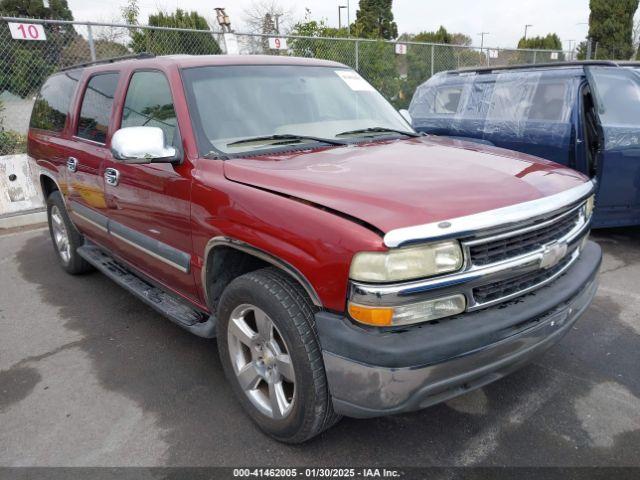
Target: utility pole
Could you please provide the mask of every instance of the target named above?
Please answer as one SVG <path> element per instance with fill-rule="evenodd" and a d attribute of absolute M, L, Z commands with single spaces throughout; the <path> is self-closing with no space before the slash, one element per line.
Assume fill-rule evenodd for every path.
<path fill-rule="evenodd" d="M 484 36 L 490 34 L 490 32 L 481 32 L 477 34 L 480 36 L 481 36 L 481 44 L 480 49 L 482 53 L 484 42 Z"/>
<path fill-rule="evenodd" d="M 527 34 L 528 28 L 534 26 L 531 24 L 527 24 L 525 25 L 524 36 L 524 40 L 528 39 L 527 38 Z"/>
<path fill-rule="evenodd" d="M 275 20 L 275 26 L 276 32 L 279 36 L 280 32 L 279 23 L 279 18 L 284 15 L 282 14 L 274 14 Z"/>
<path fill-rule="evenodd" d="M 349 0 L 347 0 L 347 18 L 348 26 L 347 24 L 348 33 L 349 37 L 351 35 L 350 28 L 350 5 Z"/>
<path fill-rule="evenodd" d="M 576 40 L 572 39 L 568 39 L 567 41 L 569 44 L 570 60 L 574 60 L 573 43 Z"/>
<path fill-rule="evenodd" d="M 346 9 L 349 7 L 345 6 L 338 6 L 338 10 L 339 24 L 339 29 L 343 28 L 342 27 L 341 20 L 341 13 L 342 9 Z"/>

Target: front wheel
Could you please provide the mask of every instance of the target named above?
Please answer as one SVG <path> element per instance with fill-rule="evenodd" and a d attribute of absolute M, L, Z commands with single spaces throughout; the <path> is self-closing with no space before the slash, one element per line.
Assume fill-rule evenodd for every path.
<path fill-rule="evenodd" d="M 69 218 L 60 192 L 56 190 L 50 194 L 47 200 L 47 209 L 49 229 L 55 251 L 62 266 L 67 272 L 74 275 L 84 273 L 92 270 L 92 266 L 81 257 L 75 250 L 84 243 L 82 235 L 77 230 Z"/>
<path fill-rule="evenodd" d="M 240 276 L 226 288 L 220 301 L 217 329 L 218 348 L 225 373 L 242 405 L 261 429 L 277 440 L 289 443 L 301 443 L 318 434 L 340 419 L 333 411 L 314 321 L 313 308 L 305 294 L 293 280 L 278 269 L 266 268 Z"/>

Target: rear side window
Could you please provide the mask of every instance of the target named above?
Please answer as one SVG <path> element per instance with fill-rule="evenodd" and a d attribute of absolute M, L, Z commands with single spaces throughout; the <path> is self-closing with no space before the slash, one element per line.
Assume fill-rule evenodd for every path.
<path fill-rule="evenodd" d="M 433 112 L 437 114 L 453 114 L 457 113 L 463 89 L 463 86 L 454 86 L 452 87 L 442 87 L 436 90 L 435 95 L 435 99 L 433 107 L 434 108 Z"/>
<path fill-rule="evenodd" d="M 117 86 L 119 73 L 107 73 L 93 76 L 89 81 L 83 98 L 77 132 L 78 137 L 101 143 L 105 143 L 110 118 L 112 110 L 114 96 Z"/>
<path fill-rule="evenodd" d="M 36 99 L 33 109 L 30 121 L 30 128 L 42 129 L 54 132 L 61 132 L 64 128 L 71 102 L 78 83 L 78 72 L 65 72 L 51 77 L 46 81 Z"/>
<path fill-rule="evenodd" d="M 167 79 L 161 72 L 149 71 L 134 72 L 128 89 L 124 106 L 121 128 L 137 126 L 147 126 L 158 127 L 163 130 L 167 144 L 176 146 L 176 127 L 177 121 L 169 85 Z"/>

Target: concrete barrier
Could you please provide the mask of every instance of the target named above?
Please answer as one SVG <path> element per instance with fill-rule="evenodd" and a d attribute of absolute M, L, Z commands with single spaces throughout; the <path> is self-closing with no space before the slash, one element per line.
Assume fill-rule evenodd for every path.
<path fill-rule="evenodd" d="M 39 185 L 35 183 L 31 165 L 26 154 L 19 154 L 15 155 L 0 156 L 0 229 L 6 229 L 38 223 L 47 221 L 44 203 Z"/>

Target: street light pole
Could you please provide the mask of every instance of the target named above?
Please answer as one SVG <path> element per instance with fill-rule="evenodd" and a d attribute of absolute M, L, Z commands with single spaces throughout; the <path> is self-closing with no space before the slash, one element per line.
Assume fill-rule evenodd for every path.
<path fill-rule="evenodd" d="M 527 38 L 527 34 L 528 28 L 534 26 L 531 24 L 527 24 L 525 25 L 524 36 L 524 40 L 528 39 Z"/>
<path fill-rule="evenodd" d="M 351 33 L 350 30 L 350 5 L 349 0 L 347 0 L 347 20 L 348 24 L 347 26 L 348 32 L 349 37 Z"/>
<path fill-rule="evenodd" d="M 481 32 L 477 34 L 480 36 L 481 36 L 481 44 L 480 49 L 482 53 L 484 41 L 484 36 L 490 34 L 490 32 Z"/>
<path fill-rule="evenodd" d="M 338 6 L 339 25 L 339 29 L 343 28 L 342 27 L 341 22 L 341 13 L 342 9 L 346 9 L 349 7 L 345 6 Z"/>

